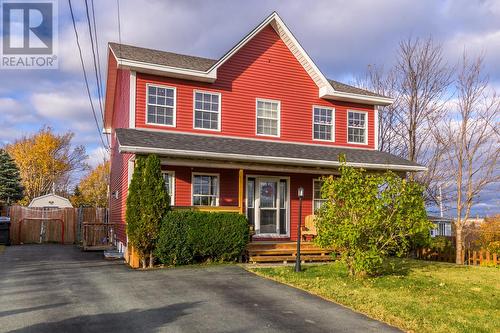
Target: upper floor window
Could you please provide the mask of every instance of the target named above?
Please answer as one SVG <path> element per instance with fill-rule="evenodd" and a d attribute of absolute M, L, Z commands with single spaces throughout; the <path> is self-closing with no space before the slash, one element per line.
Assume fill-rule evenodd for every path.
<path fill-rule="evenodd" d="M 219 174 L 193 174 L 192 183 L 192 201 L 194 206 L 219 206 Z"/>
<path fill-rule="evenodd" d="M 149 124 L 156 124 L 170 126 L 175 126 L 175 100 L 176 92 L 175 88 L 162 86 L 148 85 L 147 88 L 147 117 L 146 122 Z"/>
<path fill-rule="evenodd" d="M 174 207 L 175 201 L 175 175 L 174 171 L 162 171 L 162 173 L 165 184 L 166 189 L 170 197 L 170 205 Z"/>
<path fill-rule="evenodd" d="M 313 137 L 315 140 L 334 141 L 334 110 L 330 108 L 322 107 L 313 107 Z"/>
<path fill-rule="evenodd" d="M 194 128 L 199 129 L 220 130 L 220 94 L 216 93 L 204 92 L 196 91 L 194 98 Z"/>
<path fill-rule="evenodd" d="M 278 101 L 267 100 L 257 99 L 257 135 L 280 136 L 280 102 Z"/>
<path fill-rule="evenodd" d="M 367 144 L 367 113 L 359 111 L 348 111 L 348 143 L 363 144 Z"/>

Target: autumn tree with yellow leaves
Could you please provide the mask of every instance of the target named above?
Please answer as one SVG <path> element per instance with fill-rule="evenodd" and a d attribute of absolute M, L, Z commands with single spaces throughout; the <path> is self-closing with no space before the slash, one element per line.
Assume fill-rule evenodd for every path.
<path fill-rule="evenodd" d="M 110 165 L 109 161 L 105 161 L 97 166 L 86 175 L 79 183 L 75 189 L 73 196 L 70 199 L 74 207 L 84 206 L 89 207 L 108 207 L 108 191 L 109 179 Z"/>
<path fill-rule="evenodd" d="M 62 134 L 57 134 L 49 127 L 43 127 L 36 133 L 25 136 L 6 146 L 6 150 L 16 163 L 19 168 L 21 178 L 24 189 L 24 197 L 19 203 L 27 205 L 34 198 L 51 192 L 54 186 L 56 191 L 60 193 L 67 193 L 69 185 L 77 173 L 87 170 L 88 166 L 85 162 L 87 155 L 83 146 L 76 146 L 72 145 L 73 133 L 69 132 Z"/>

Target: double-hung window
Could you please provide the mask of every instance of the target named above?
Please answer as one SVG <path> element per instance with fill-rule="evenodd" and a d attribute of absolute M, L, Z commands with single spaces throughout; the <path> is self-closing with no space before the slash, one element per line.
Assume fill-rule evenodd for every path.
<path fill-rule="evenodd" d="M 313 137 L 315 140 L 334 141 L 334 111 L 332 108 L 320 107 L 313 107 Z"/>
<path fill-rule="evenodd" d="M 320 179 L 316 179 L 314 180 L 313 181 L 313 213 L 317 211 L 327 200 L 322 198 L 321 191 L 324 181 Z"/>
<path fill-rule="evenodd" d="M 220 130 L 220 123 L 221 97 L 220 93 L 213 93 L 209 92 L 195 91 L 194 96 L 194 128 L 199 129 Z"/>
<path fill-rule="evenodd" d="M 348 111 L 348 143 L 363 144 L 367 144 L 367 121 L 368 121 L 366 112 L 354 111 Z"/>
<path fill-rule="evenodd" d="M 257 99 L 256 107 L 257 111 L 257 129 L 256 131 L 258 135 L 276 136 L 280 136 L 280 102 L 278 101 L 267 100 Z"/>
<path fill-rule="evenodd" d="M 147 85 L 147 117 L 146 122 L 149 124 L 153 124 L 169 126 L 175 126 L 176 90 L 175 88 L 155 85 Z"/>
<path fill-rule="evenodd" d="M 193 174 L 192 183 L 192 191 L 193 195 L 192 200 L 194 206 L 219 206 L 219 176 L 216 174 Z"/>
<path fill-rule="evenodd" d="M 170 197 L 170 205 L 173 206 L 175 205 L 175 175 L 174 171 L 162 171 L 162 173 L 165 184 L 166 189 Z"/>

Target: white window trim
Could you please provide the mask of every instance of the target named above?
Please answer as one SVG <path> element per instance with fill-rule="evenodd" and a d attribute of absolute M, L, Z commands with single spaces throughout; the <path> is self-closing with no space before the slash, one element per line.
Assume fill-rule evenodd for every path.
<path fill-rule="evenodd" d="M 367 145 L 368 143 L 368 127 L 369 129 L 368 122 L 368 112 L 366 111 L 348 109 L 347 112 L 346 123 L 347 127 L 346 134 L 347 143 L 349 144 L 362 145 Z M 349 141 L 349 113 L 352 113 L 364 113 L 365 115 L 365 138 L 364 142 L 353 142 Z"/>
<path fill-rule="evenodd" d="M 193 129 L 210 131 L 219 132 L 221 131 L 221 109 L 222 101 L 221 97 L 222 97 L 220 92 L 209 91 L 199 90 L 193 90 Z M 218 114 L 218 128 L 216 129 L 211 129 L 199 127 L 197 127 L 195 125 L 196 101 L 196 93 L 209 94 L 214 95 L 218 95 L 219 97 Z M 197 111 L 205 112 L 209 112 L 214 113 L 213 111 L 203 110 L 199 110 Z"/>
<path fill-rule="evenodd" d="M 147 83 L 146 86 L 146 97 L 145 120 L 145 124 L 156 126 L 169 127 L 176 127 L 176 113 L 177 91 L 176 87 L 158 84 Z M 173 124 L 171 125 L 165 124 L 161 124 L 148 122 L 148 109 L 149 101 L 148 103 L 149 97 L 149 86 L 154 87 L 168 89 L 173 89 L 174 93 L 173 102 Z"/>
<path fill-rule="evenodd" d="M 194 206 L 194 199 L 193 201 L 194 195 L 194 177 L 197 176 L 213 176 L 217 177 L 217 186 L 216 207 L 220 206 L 220 174 L 218 173 L 214 173 L 196 172 L 192 172 L 191 181 L 191 206 Z M 213 206 L 196 206 L 199 207 L 215 207 Z"/>
<path fill-rule="evenodd" d="M 162 174 L 167 174 L 171 176 L 172 184 L 171 183 L 172 189 L 172 193 L 170 193 L 170 204 L 171 206 L 175 206 L 175 171 L 173 171 L 161 170 Z"/>
<path fill-rule="evenodd" d="M 257 136 L 272 137 L 280 137 L 281 131 L 280 129 L 281 125 L 281 101 L 277 100 L 266 99 L 260 98 L 256 98 L 255 107 L 255 132 Z M 265 134 L 259 134 L 258 131 L 258 102 L 267 102 L 276 103 L 278 104 L 278 108 L 277 131 L 277 135 Z M 270 119 L 270 118 L 261 117 L 261 118 L 266 119 Z"/>
<path fill-rule="evenodd" d="M 327 199 L 316 198 L 315 195 L 315 190 L 314 185 L 316 181 L 322 181 L 322 178 L 313 178 L 312 183 L 312 212 L 314 215 L 315 211 L 315 200 L 325 200 Z"/>
<path fill-rule="evenodd" d="M 317 105 L 313 105 L 312 110 L 312 137 L 313 141 L 331 142 L 335 142 L 335 108 Z M 317 139 L 314 136 L 314 124 L 315 126 L 314 117 L 314 113 L 316 108 L 332 110 L 332 122 L 331 129 L 332 127 L 331 134 L 332 138 L 331 140 Z"/>

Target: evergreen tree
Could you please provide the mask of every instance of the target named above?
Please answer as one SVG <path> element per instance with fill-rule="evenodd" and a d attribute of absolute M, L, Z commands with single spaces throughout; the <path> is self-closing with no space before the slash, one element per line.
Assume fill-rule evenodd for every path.
<path fill-rule="evenodd" d="M 21 180 L 18 166 L 16 164 L 10 156 L 4 149 L 0 149 L 0 202 L 3 202 L 9 204 L 23 198 L 23 188 L 21 184 Z"/>
<path fill-rule="evenodd" d="M 161 171 L 160 160 L 156 155 L 150 155 L 146 158 L 139 156 L 136 158 L 134 171 L 129 188 L 127 200 L 126 220 L 127 224 L 127 233 L 129 238 L 129 242 L 135 249 L 141 258 L 143 268 L 146 268 L 146 258 L 149 257 L 149 266 L 152 267 L 154 262 L 153 254 L 160 228 L 160 224 L 166 212 L 168 211 L 170 199 L 165 186 Z"/>

